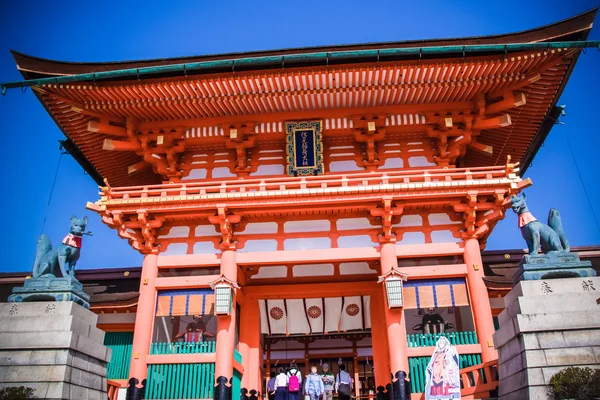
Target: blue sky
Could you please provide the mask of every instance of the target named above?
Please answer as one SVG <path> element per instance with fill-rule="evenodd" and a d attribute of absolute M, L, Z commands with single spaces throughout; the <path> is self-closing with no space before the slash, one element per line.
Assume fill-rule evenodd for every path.
<path fill-rule="evenodd" d="M 51 59 L 75 61 L 116 61 L 307 46 L 496 34 L 524 30 L 564 19 L 600 5 L 598 1 L 399 1 L 307 1 L 301 2 L 219 1 L 133 2 L 39 1 L 30 2 L 0 2 L 0 82 L 21 80 L 8 49 Z M 94 236 L 84 238 L 84 248 L 77 268 L 97 268 L 141 265 L 142 257 L 113 231 L 103 225 L 95 214 L 85 210 L 86 201 L 95 201 L 98 197 L 96 184 L 69 155 L 63 156 L 51 203 L 47 204 L 59 157 L 58 140 L 65 138 L 29 89 L 23 94 L 17 89 L 0 98 L 0 129 L 4 153 L 0 160 L 0 170 L 4 179 L 0 207 L 3 212 L 2 240 L 4 251 L 0 272 L 31 270 L 37 239 L 43 229 L 56 245 L 66 234 L 71 214 L 88 215 Z M 551 206 L 561 211 L 565 230 L 572 245 L 600 244 L 600 232 L 594 220 L 590 203 L 600 219 L 599 137 L 598 114 L 600 98 L 600 51 L 592 49 L 581 57 L 559 103 L 568 105 L 565 125 L 556 125 L 525 175 L 533 179 L 535 185 L 527 191 L 530 210 L 544 221 Z M 516 217 L 509 211 L 506 218 L 497 225 L 488 242 L 488 249 L 523 248 L 524 244 L 517 227 Z M 596 27 L 589 38 L 600 39 L 600 28 Z M 567 144 L 567 136 L 573 150 L 572 156 Z M 581 173 L 581 181 L 576 169 L 575 160 Z M 589 195 L 588 202 L 582 180 Z"/>

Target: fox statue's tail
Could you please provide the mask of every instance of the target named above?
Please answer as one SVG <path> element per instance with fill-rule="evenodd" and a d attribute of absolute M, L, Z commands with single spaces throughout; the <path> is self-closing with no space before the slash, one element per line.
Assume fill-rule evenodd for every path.
<path fill-rule="evenodd" d="M 52 248 L 52 247 L 48 234 L 42 234 L 38 239 L 36 255 L 33 268 L 33 277 L 36 278 L 41 274 L 40 268 L 40 264 L 43 258 Z"/>
<path fill-rule="evenodd" d="M 563 230 L 562 224 L 561 217 L 557 209 L 552 208 L 549 212 L 548 219 L 548 226 L 552 228 L 558 235 L 560 239 L 563 249 L 570 252 L 570 246 L 565 234 Z"/>

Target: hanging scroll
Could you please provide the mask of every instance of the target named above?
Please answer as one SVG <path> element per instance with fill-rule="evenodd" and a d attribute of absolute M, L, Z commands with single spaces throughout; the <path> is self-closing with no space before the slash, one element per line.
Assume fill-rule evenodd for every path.
<path fill-rule="evenodd" d="M 322 174 L 324 170 L 322 138 L 322 121 L 303 121 L 299 122 L 285 122 L 287 157 L 287 174 L 291 176 L 306 175 L 317 175 Z"/>

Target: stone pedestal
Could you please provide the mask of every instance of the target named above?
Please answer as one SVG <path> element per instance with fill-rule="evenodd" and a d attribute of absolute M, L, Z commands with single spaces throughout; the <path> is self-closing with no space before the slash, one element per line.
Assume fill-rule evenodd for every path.
<path fill-rule="evenodd" d="M 42 399 L 58 399 L 107 400 L 106 366 L 111 357 L 111 350 L 103 345 L 104 332 L 96 328 L 97 315 L 73 302 L 54 302 L 0 303 L 0 387 L 19 386 L 30 387 L 35 390 L 35 397 Z"/>
<path fill-rule="evenodd" d="M 504 298 L 506 308 L 499 316 L 500 329 L 494 334 L 494 342 L 499 354 L 499 399 L 504 400 L 548 399 L 548 384 L 552 376 L 564 368 L 570 366 L 586 366 L 600 369 L 600 304 L 596 303 L 600 295 L 600 277 L 524 281 L 519 282 Z"/>
<path fill-rule="evenodd" d="M 515 281 L 549 279 L 576 277 L 591 277 L 596 276 L 595 270 L 591 268 L 591 261 L 581 261 L 578 254 L 565 251 L 558 251 L 556 252 L 550 252 L 546 254 L 526 255 L 522 258 L 514 278 Z"/>
<path fill-rule="evenodd" d="M 52 301 L 72 301 L 84 307 L 89 309 L 89 301 L 90 297 L 83 291 L 83 286 L 76 278 L 67 277 L 41 276 L 43 277 L 26 279 L 23 286 L 13 288 L 13 293 L 8 299 L 9 302 L 29 302 Z"/>

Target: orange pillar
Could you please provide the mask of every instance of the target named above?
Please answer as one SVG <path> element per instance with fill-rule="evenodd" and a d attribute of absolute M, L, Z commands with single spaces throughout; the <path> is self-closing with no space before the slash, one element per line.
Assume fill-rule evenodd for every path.
<path fill-rule="evenodd" d="M 140 283 L 139 297 L 136 314 L 135 327 L 132 348 L 132 356 L 129 377 L 137 379 L 140 383 L 147 377 L 147 357 L 152 339 L 152 328 L 155 315 L 155 304 L 156 298 L 155 281 L 158 275 L 157 260 L 158 256 L 155 254 L 146 254 L 144 258 Z"/>
<path fill-rule="evenodd" d="M 387 331 L 387 326 L 384 313 L 385 301 L 380 290 L 372 294 L 370 306 L 371 312 L 371 328 L 372 340 L 373 362 L 375 381 L 375 388 L 382 386 L 384 389 L 389 382 L 390 371 L 389 364 L 389 355 Z"/>
<path fill-rule="evenodd" d="M 484 274 L 480 248 L 478 240 L 473 238 L 465 241 L 464 246 L 464 257 L 468 272 L 467 275 L 467 283 L 470 295 L 472 310 L 478 339 L 482 349 L 482 362 L 486 362 L 498 359 L 498 355 L 496 350 L 493 346 L 492 336 L 494 332 L 493 319 L 487 289 L 483 280 Z"/>
<path fill-rule="evenodd" d="M 231 400 L 232 396 L 230 388 L 233 375 L 233 363 L 235 340 L 236 303 L 234 294 L 232 311 L 230 315 L 226 316 L 219 316 L 217 329 L 216 342 L 215 381 L 216 386 L 215 391 L 215 399 L 222 400 Z M 237 281 L 237 272 L 236 255 L 235 250 L 228 249 L 222 251 L 220 271 L 222 275 L 229 280 L 235 282 Z M 239 393 L 233 395 L 237 400 Z"/>
<path fill-rule="evenodd" d="M 242 355 L 242 362 L 244 369 L 244 374 L 242 380 L 242 389 L 247 389 L 249 394 L 254 390 L 259 394 L 263 392 L 262 373 L 263 355 L 260 342 L 260 327 L 258 323 L 260 320 L 260 313 L 258 299 L 247 297 L 241 309 L 240 324 L 240 352 Z"/>
<path fill-rule="evenodd" d="M 389 309 L 387 306 L 387 301 L 385 293 L 385 287 L 383 284 L 382 288 L 384 295 L 384 310 L 387 327 L 387 332 L 389 352 L 389 364 L 392 375 L 394 375 L 399 371 L 404 371 L 408 376 L 409 370 L 409 366 L 407 352 L 407 341 L 405 323 L 403 320 L 403 309 Z M 398 265 L 396 253 L 396 246 L 392 243 L 386 243 L 381 246 L 380 255 L 382 274 L 385 274 L 392 269 L 396 269 Z"/>

